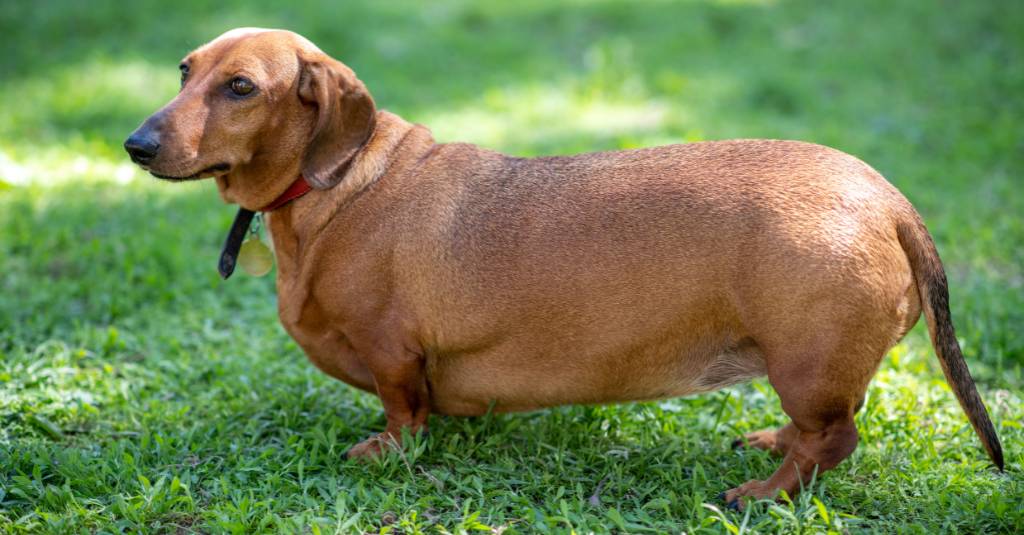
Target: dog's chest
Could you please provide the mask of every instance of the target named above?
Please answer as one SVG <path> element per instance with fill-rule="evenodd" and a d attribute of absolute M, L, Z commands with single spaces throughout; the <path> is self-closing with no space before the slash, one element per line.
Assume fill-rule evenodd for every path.
<path fill-rule="evenodd" d="M 310 360 L 325 373 L 358 388 L 372 391 L 374 382 L 372 376 L 345 336 L 329 318 L 326 311 L 321 307 L 312 287 L 296 268 L 295 258 L 278 255 L 279 263 L 277 282 L 279 320 L 286 331 L 298 344 Z"/>

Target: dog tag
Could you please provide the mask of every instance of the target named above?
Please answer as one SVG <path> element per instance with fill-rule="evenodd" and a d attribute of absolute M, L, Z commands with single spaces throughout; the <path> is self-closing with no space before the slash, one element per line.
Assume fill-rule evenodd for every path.
<path fill-rule="evenodd" d="M 238 258 L 238 262 L 245 272 L 252 276 L 260 277 L 266 275 L 271 270 L 274 260 L 273 254 L 267 246 L 256 236 L 250 236 L 241 246 Z"/>

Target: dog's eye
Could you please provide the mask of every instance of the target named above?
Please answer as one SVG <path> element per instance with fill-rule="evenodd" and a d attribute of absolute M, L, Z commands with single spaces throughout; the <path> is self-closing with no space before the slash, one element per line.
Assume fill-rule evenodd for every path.
<path fill-rule="evenodd" d="M 245 96 L 251 93 L 255 88 L 254 84 L 246 78 L 239 77 L 233 79 L 230 83 L 230 90 L 236 95 L 241 96 Z"/>
<path fill-rule="evenodd" d="M 183 87 L 188 77 L 189 71 L 189 67 L 185 64 L 180 64 L 179 68 L 181 72 L 181 84 Z"/>

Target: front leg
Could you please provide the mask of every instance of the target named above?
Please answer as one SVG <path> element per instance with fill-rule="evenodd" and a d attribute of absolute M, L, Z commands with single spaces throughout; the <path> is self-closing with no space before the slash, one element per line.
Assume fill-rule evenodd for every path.
<path fill-rule="evenodd" d="M 352 447 L 346 454 L 346 458 L 372 458 L 380 454 L 385 448 L 401 446 L 402 430 L 407 428 L 412 435 L 427 430 L 427 422 L 430 410 L 429 390 L 427 384 L 424 359 L 422 355 L 403 349 L 370 353 L 367 363 L 373 376 L 377 393 L 382 402 L 387 422 L 385 431 L 367 439 Z"/>

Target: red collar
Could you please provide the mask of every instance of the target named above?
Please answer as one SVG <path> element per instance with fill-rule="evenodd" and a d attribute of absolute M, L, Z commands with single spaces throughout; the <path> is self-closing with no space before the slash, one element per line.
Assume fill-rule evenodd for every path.
<path fill-rule="evenodd" d="M 304 176 L 300 175 L 286 190 L 273 201 L 259 210 L 262 212 L 269 212 L 279 208 L 292 201 L 304 195 L 313 189 L 311 185 L 305 180 Z"/>

